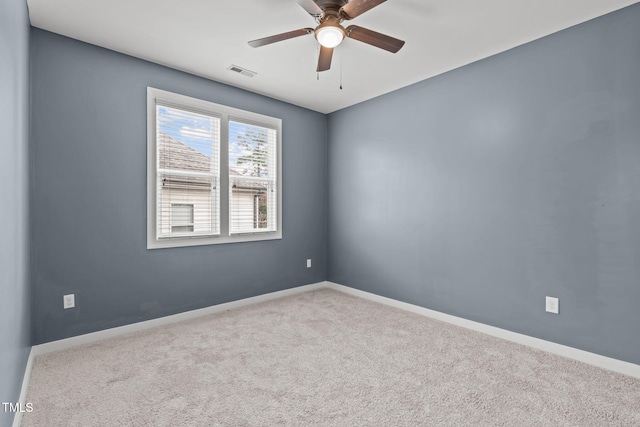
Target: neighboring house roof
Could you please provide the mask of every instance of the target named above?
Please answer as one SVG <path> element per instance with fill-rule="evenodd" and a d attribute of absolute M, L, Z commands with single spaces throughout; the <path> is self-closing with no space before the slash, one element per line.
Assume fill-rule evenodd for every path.
<path fill-rule="evenodd" d="M 158 133 L 158 139 L 159 167 L 163 169 L 184 170 L 189 171 L 210 172 L 211 168 L 211 158 L 164 133 Z"/>
<path fill-rule="evenodd" d="M 192 148 L 168 135 L 160 132 L 157 139 L 159 160 L 159 167 L 160 169 L 207 173 L 211 171 L 211 159 L 202 153 Z M 193 190 L 197 189 L 204 190 L 210 190 L 212 183 L 211 178 L 203 177 L 195 177 L 173 174 L 163 174 L 162 179 L 162 184 L 163 188 L 184 189 Z"/>

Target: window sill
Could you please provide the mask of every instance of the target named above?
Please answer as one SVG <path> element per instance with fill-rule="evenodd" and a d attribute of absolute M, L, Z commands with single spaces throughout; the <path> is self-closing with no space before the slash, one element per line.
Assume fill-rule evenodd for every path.
<path fill-rule="evenodd" d="M 213 237 L 207 236 L 181 237 L 158 239 L 147 239 L 147 250 L 179 247 L 198 246 L 236 243 L 275 240 L 282 240 L 282 235 L 281 231 L 269 232 L 246 234 L 241 234 L 229 236 L 217 236 Z"/>

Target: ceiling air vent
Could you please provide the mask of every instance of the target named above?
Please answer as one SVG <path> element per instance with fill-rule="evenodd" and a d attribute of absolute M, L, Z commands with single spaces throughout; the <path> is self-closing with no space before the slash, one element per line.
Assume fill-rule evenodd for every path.
<path fill-rule="evenodd" d="M 257 73 L 244 68 L 240 67 L 236 65 L 232 65 L 228 67 L 228 70 L 235 72 L 248 77 L 254 77 Z"/>

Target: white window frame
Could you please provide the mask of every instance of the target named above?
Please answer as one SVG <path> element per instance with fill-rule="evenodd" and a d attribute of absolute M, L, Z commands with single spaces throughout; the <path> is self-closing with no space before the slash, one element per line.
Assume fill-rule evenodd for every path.
<path fill-rule="evenodd" d="M 147 249 L 153 249 L 244 242 L 282 239 L 282 120 L 277 118 L 246 111 L 154 88 L 148 86 L 147 91 Z M 157 221 L 157 164 L 156 107 L 157 103 L 170 105 L 203 114 L 211 115 L 220 119 L 220 131 L 219 164 L 220 170 L 219 201 L 220 234 L 215 236 L 175 236 L 158 238 L 156 233 Z M 229 177 L 229 139 L 228 124 L 230 120 L 239 121 L 273 129 L 277 132 L 276 145 L 276 167 L 277 171 L 276 184 L 276 231 L 258 231 L 254 233 L 230 234 Z"/>

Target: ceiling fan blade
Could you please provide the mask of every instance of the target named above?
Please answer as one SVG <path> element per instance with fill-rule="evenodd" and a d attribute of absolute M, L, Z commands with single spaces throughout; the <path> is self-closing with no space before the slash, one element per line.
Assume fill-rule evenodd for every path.
<path fill-rule="evenodd" d="M 311 34 L 315 31 L 311 28 L 305 28 L 296 30 L 275 35 L 259 39 L 253 40 L 248 42 L 249 45 L 255 48 L 259 47 L 273 43 L 305 35 Z"/>
<path fill-rule="evenodd" d="M 334 48 L 327 48 L 323 46 L 320 46 L 320 52 L 317 69 L 317 72 L 325 71 L 330 69 L 333 52 Z"/>
<path fill-rule="evenodd" d="M 315 17 L 320 17 L 323 13 L 323 11 L 319 6 L 314 0 L 297 0 L 297 3 L 303 8 L 311 15 Z"/>
<path fill-rule="evenodd" d="M 341 14 L 346 20 L 352 19 L 377 6 L 386 1 L 387 0 L 351 0 L 340 9 Z"/>
<path fill-rule="evenodd" d="M 346 35 L 351 38 L 388 51 L 392 53 L 398 52 L 403 46 L 405 42 L 401 40 L 361 27 L 354 25 L 352 25 L 346 28 Z"/>

